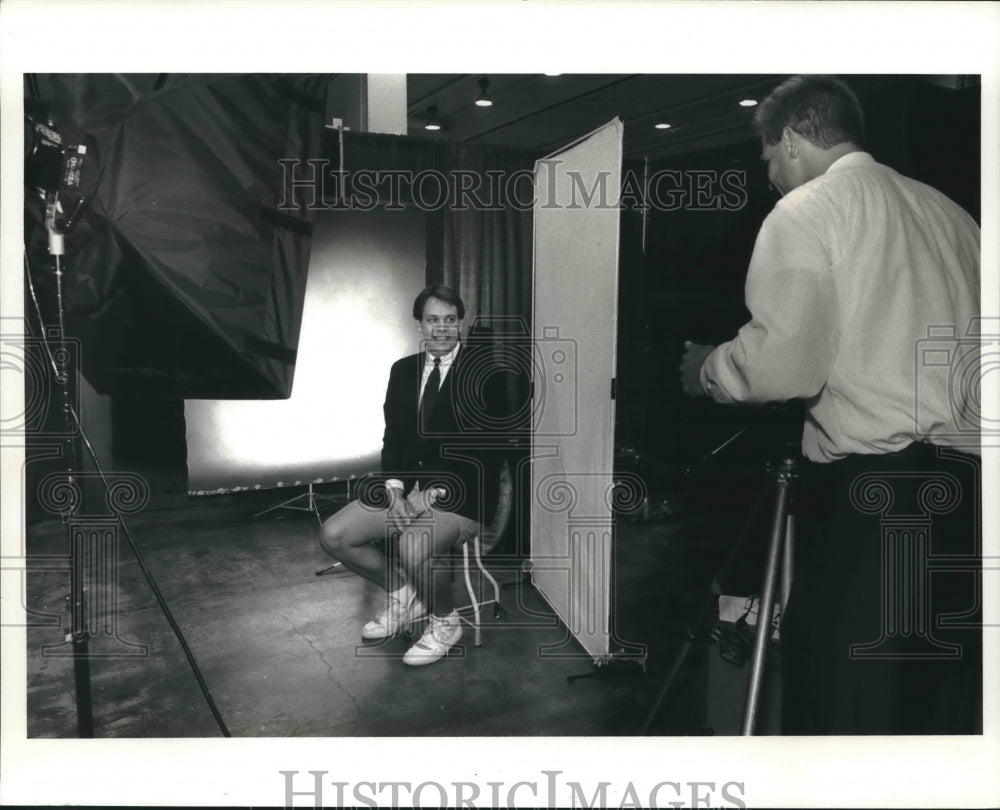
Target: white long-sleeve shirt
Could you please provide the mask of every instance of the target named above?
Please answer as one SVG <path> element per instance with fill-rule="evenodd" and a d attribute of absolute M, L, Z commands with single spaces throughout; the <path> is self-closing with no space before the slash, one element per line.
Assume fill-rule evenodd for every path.
<path fill-rule="evenodd" d="M 754 403 L 805 398 L 808 413 L 803 435 L 803 453 L 812 460 L 826 462 L 854 453 L 867 454 L 895 452 L 918 440 L 980 452 L 975 410 L 979 380 L 980 251 L 979 228 L 967 213 L 941 193 L 880 164 L 865 152 L 852 152 L 833 163 L 823 175 L 789 192 L 763 222 L 753 251 L 746 284 L 746 303 L 752 317 L 733 340 L 716 348 L 701 369 L 701 384 L 716 401 Z"/>

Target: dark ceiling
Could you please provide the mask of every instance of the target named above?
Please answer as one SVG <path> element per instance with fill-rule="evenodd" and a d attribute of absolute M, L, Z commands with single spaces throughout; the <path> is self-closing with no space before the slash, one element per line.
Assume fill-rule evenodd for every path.
<path fill-rule="evenodd" d="M 555 76 L 531 74 L 407 74 L 409 134 L 455 141 L 525 147 L 547 155 L 617 117 L 624 121 L 624 155 L 626 159 L 658 159 L 707 150 L 753 139 L 752 117 L 755 108 L 740 106 L 741 99 L 760 99 L 786 76 L 751 74 L 567 74 Z M 977 77 L 950 76 L 850 75 L 844 77 L 864 103 L 866 97 L 880 94 L 898 85 L 925 83 L 957 88 L 976 82 Z M 489 80 L 488 91 L 495 104 L 486 108 L 475 106 L 482 78 Z M 444 128 L 436 134 L 423 130 L 432 106 Z M 670 129 L 657 130 L 653 125 L 660 122 L 669 123 Z"/>
<path fill-rule="evenodd" d="M 408 129 L 410 135 L 441 140 L 526 148 L 541 156 L 557 150 L 619 116 L 624 122 L 624 155 L 626 159 L 669 158 L 752 140 L 754 108 L 739 106 L 744 98 L 760 99 L 784 77 L 780 75 L 742 74 L 567 74 L 552 76 L 537 74 L 412 74 L 406 76 Z M 73 77 L 50 74 L 27 74 L 25 89 L 42 98 L 65 96 L 64 103 L 78 123 L 87 130 L 113 121 L 139 99 L 187 82 L 217 79 L 229 74 L 149 74 L 92 75 L 82 90 L 67 82 Z M 885 93 L 917 83 L 934 84 L 957 89 L 979 81 L 977 76 L 849 75 L 845 77 L 864 103 L 872 95 L 876 106 Z M 474 104 L 485 78 L 494 105 L 486 108 Z M 432 134 L 423 128 L 433 109 L 444 128 Z M 358 74 L 328 74 L 328 87 L 333 87 Z M 654 123 L 670 123 L 670 129 L 654 129 Z"/>
<path fill-rule="evenodd" d="M 543 154 L 554 151 L 619 116 L 624 122 L 624 150 L 626 158 L 657 158 L 729 144 L 752 137 L 752 108 L 739 106 L 740 99 L 760 98 L 780 80 L 780 76 L 744 75 L 567 74 L 556 76 L 533 74 L 407 74 L 409 134 L 482 144 L 488 143 L 529 148 Z M 493 106 L 483 108 L 475 105 L 482 79 L 486 77 Z M 435 135 L 422 129 L 433 108 L 444 129 Z M 654 123 L 670 123 L 670 129 L 657 130 Z"/>

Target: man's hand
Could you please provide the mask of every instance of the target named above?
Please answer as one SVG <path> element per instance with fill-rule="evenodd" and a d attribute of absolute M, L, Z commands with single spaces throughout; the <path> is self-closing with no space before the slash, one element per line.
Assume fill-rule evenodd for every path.
<path fill-rule="evenodd" d="M 411 519 L 419 516 L 429 511 L 433 508 L 436 501 L 441 496 L 441 491 L 436 487 L 432 487 L 427 490 L 418 491 L 414 489 L 407 498 L 407 502 L 410 508 L 410 512 Z"/>
<path fill-rule="evenodd" d="M 387 487 L 387 491 L 389 499 L 388 516 L 391 525 L 394 531 L 402 533 L 412 520 L 412 508 L 407 500 L 402 496 L 402 491 L 394 487 Z"/>
<path fill-rule="evenodd" d="M 404 499 L 402 491 L 395 487 L 386 487 L 389 499 L 388 517 L 394 531 L 401 533 L 418 517 L 432 509 L 437 499 L 443 496 L 443 490 L 437 487 L 422 491 L 415 489 Z"/>
<path fill-rule="evenodd" d="M 696 344 L 690 341 L 684 341 L 685 350 L 680 366 L 682 390 L 688 395 L 694 397 L 702 396 L 706 393 L 702 387 L 700 380 L 700 371 L 705 360 L 714 349 L 714 345 Z"/>

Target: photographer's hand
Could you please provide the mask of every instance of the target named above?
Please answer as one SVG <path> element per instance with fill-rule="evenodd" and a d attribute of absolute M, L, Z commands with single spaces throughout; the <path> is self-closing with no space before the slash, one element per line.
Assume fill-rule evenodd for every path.
<path fill-rule="evenodd" d="M 681 386 L 684 393 L 692 397 L 698 397 L 706 394 L 700 382 L 700 372 L 705 359 L 714 351 L 715 345 L 697 344 L 690 341 L 684 341 L 685 352 L 679 367 L 681 374 Z"/>

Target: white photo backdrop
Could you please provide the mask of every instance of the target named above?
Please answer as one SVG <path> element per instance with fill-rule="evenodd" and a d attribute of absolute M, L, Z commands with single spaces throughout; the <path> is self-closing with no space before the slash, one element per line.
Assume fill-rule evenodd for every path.
<path fill-rule="evenodd" d="M 404 210 L 330 211 L 316 217 L 292 395 L 286 400 L 186 400 L 185 409 L 188 451 L 189 490 L 195 494 L 301 485 L 349 478 L 377 470 L 384 426 L 382 408 L 390 367 L 395 360 L 420 348 L 411 310 L 413 300 L 425 284 L 425 213 L 410 208 Z"/>

